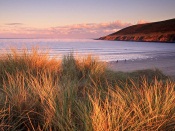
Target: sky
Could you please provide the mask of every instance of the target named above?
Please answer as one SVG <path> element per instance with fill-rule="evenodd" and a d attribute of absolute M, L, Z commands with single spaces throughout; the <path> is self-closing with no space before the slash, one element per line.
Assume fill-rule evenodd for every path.
<path fill-rule="evenodd" d="M 60 39 L 63 38 L 70 39 L 91 38 L 97 38 L 117 31 L 128 26 L 135 24 L 139 24 L 143 23 L 152 22 L 175 18 L 175 0 L 0 0 L 0 38 L 56 38 Z"/>

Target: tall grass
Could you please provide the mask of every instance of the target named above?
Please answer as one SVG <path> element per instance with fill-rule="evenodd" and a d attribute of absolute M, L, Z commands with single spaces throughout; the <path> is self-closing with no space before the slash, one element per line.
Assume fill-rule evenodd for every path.
<path fill-rule="evenodd" d="M 3 56 L 0 60 L 0 130 L 50 130 L 59 130 L 63 131 L 80 130 L 94 131 L 133 130 L 174 130 L 175 124 L 175 89 L 175 83 L 171 80 L 170 80 L 159 71 L 155 71 L 149 70 L 130 73 L 113 72 L 109 70 L 105 64 L 98 61 L 89 56 L 83 59 L 76 59 L 71 55 L 66 56 L 61 60 L 51 58 L 47 55 L 42 55 L 36 49 L 31 52 L 26 50 L 20 53 L 13 49 L 12 52 Z"/>

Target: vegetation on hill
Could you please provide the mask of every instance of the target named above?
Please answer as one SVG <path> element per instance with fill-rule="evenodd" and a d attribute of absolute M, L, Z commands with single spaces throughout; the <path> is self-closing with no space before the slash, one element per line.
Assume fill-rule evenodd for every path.
<path fill-rule="evenodd" d="M 174 103 L 175 99 L 175 82 L 170 80 L 158 70 L 154 71 L 150 70 L 142 71 L 138 71 L 131 73 L 113 72 L 106 68 L 106 65 L 95 60 L 89 56 L 83 59 L 77 59 L 70 55 L 66 56 L 61 60 L 50 58 L 47 54 L 41 55 L 36 49 L 31 52 L 25 51 L 20 53 L 14 50 L 10 53 L 6 54 L 0 58 L 0 130 L 59 130 L 63 131 L 80 130 L 94 131 L 133 130 L 173 130 L 175 123 L 175 107 Z"/>
<path fill-rule="evenodd" d="M 175 19 L 171 19 L 169 20 L 163 21 L 151 23 L 141 24 L 135 25 L 125 28 L 107 36 L 105 36 L 98 39 L 102 40 L 112 40 L 135 41 L 147 41 L 152 42 L 150 41 L 159 42 L 175 42 Z"/>

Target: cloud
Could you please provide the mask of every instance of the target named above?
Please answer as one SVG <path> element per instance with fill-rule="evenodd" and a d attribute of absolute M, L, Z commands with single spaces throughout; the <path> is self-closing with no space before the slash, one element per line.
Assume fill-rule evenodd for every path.
<path fill-rule="evenodd" d="M 138 24 L 142 24 L 149 23 L 149 21 L 144 20 L 140 20 L 136 23 Z"/>
<path fill-rule="evenodd" d="M 63 26 L 53 27 L 51 29 L 52 32 L 59 35 L 60 34 L 68 35 L 73 34 L 81 35 L 86 34 L 88 35 L 86 36 L 97 37 L 98 37 L 109 34 L 110 33 L 114 33 L 112 32 L 118 31 L 118 30 L 131 25 L 131 23 L 124 23 L 120 21 L 113 21 L 115 22 L 101 23 L 89 23 L 79 24 Z"/>
<path fill-rule="evenodd" d="M 29 27 L 25 27 L 22 23 L 7 23 L 5 27 L 4 25 L 4 28 L 1 28 L 0 31 L 1 34 L 5 33 L 6 34 L 10 34 L 11 36 L 15 36 L 15 37 L 19 35 L 20 37 L 23 36 L 26 38 L 27 37 L 38 38 L 36 37 L 43 38 L 96 38 L 113 33 L 123 28 L 131 25 L 131 23 L 125 23 L 117 20 L 117 21 L 102 23 L 87 23 L 68 25 L 64 26 L 60 26 L 45 28 L 39 28 Z M 24 26 L 17 26 L 18 25 L 22 25 Z M 16 26 L 12 26 L 13 25 L 14 25 Z"/>
<path fill-rule="evenodd" d="M 23 23 L 7 23 L 4 25 L 13 25 L 11 26 L 18 25 L 23 25 Z"/>

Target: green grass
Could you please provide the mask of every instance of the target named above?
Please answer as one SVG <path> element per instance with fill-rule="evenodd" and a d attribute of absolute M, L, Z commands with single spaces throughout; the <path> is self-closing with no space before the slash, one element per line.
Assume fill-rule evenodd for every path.
<path fill-rule="evenodd" d="M 22 53 L 12 50 L 11 54 L 5 54 L 0 60 L 0 130 L 53 130 L 70 131 L 81 130 L 94 131 L 110 131 L 117 130 L 121 131 L 130 130 L 173 130 L 175 126 L 175 108 L 174 104 L 175 100 L 175 82 L 170 79 L 158 70 L 146 70 L 129 73 L 117 72 L 110 71 L 105 64 L 96 60 L 89 56 L 83 59 L 74 58 L 73 55 L 66 56 L 61 60 L 50 58 L 47 54 L 42 56 L 38 50 L 34 50 L 30 53 L 26 50 Z"/>

